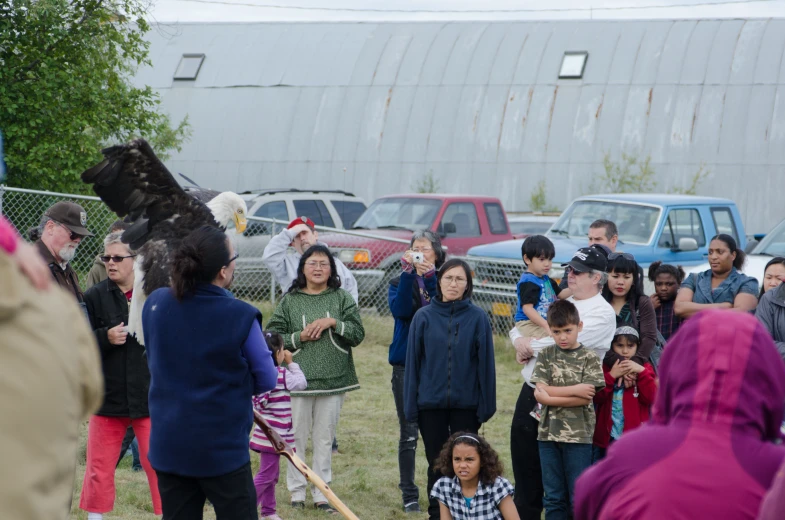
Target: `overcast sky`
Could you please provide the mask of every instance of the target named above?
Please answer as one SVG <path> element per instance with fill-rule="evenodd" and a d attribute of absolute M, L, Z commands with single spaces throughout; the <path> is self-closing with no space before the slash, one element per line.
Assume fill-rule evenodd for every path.
<path fill-rule="evenodd" d="M 150 19 L 162 22 L 243 21 L 380 21 L 485 20 L 576 19 L 661 18 L 758 18 L 785 17 L 785 0 L 503 0 L 151 0 L 153 4 Z"/>

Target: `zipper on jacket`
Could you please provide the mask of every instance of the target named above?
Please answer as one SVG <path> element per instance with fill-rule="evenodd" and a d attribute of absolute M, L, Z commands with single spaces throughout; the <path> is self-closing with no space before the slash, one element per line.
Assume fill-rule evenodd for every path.
<path fill-rule="evenodd" d="M 452 329 L 452 323 L 454 311 L 454 307 L 455 303 L 453 302 L 451 306 L 450 318 L 448 328 L 448 371 L 447 394 L 447 408 L 450 409 L 451 378 L 451 359 Z"/>

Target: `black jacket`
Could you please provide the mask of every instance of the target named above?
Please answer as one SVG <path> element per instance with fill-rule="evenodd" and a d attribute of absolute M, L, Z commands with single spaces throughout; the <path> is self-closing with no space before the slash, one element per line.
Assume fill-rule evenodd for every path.
<path fill-rule="evenodd" d="M 90 288 L 85 294 L 85 301 L 92 328 L 99 345 L 105 382 L 105 395 L 103 405 L 96 414 L 103 416 L 140 418 L 149 416 L 148 405 L 148 393 L 150 382 L 150 375 L 144 349 L 133 336 L 128 335 L 125 345 L 111 345 L 108 339 L 107 330 L 123 322 L 127 325 L 129 306 L 125 295 L 113 281 L 107 279 Z"/>

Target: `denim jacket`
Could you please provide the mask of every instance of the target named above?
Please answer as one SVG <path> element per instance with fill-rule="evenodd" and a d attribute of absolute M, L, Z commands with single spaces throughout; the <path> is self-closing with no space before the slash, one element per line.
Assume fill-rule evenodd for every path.
<path fill-rule="evenodd" d="M 746 293 L 757 297 L 759 290 L 758 283 L 756 279 L 739 272 L 733 267 L 731 272 L 727 278 L 716 288 L 712 290 L 711 284 L 712 280 L 712 272 L 710 269 L 698 274 L 694 273 L 690 274 L 686 280 L 682 283 L 681 287 L 688 288 L 694 292 L 693 303 L 703 304 L 726 303 L 733 303 L 736 296 L 740 293 Z"/>

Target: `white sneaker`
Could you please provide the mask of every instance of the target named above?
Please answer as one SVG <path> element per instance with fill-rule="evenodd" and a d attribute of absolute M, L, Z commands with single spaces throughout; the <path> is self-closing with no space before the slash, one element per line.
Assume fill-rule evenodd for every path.
<path fill-rule="evenodd" d="M 262 516 L 261 520 L 283 520 L 279 515 L 275 514 L 272 515 L 263 517 Z"/>

